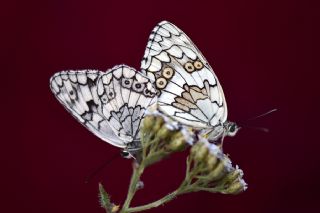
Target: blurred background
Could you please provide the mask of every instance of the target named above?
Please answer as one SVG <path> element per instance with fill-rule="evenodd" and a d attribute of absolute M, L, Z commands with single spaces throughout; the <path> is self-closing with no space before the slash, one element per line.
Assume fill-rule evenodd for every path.
<path fill-rule="evenodd" d="M 225 152 L 229 154 L 234 164 L 238 164 L 245 172 L 245 179 L 249 187 L 247 191 L 237 196 L 212 194 L 202 192 L 184 195 L 163 206 L 148 212 L 269 212 L 318 212 L 320 183 L 318 123 L 319 99 L 318 33 L 319 25 L 315 23 L 320 13 L 315 1 L 277 0 L 178 1 L 173 0 L 147 1 L 113 1 L 101 0 L 83 1 L 67 0 L 31 1 L 7 1 L 1 3 L 1 102 L 2 113 L 1 156 L 1 203 L 0 208 L 2 212 L 54 213 L 81 212 L 102 213 L 98 200 L 98 182 L 102 182 L 114 202 L 121 204 L 125 198 L 131 173 L 131 161 L 117 158 L 86 185 L 85 178 L 110 157 L 118 153 L 118 149 L 100 140 L 79 124 L 56 100 L 49 89 L 49 77 L 58 71 L 72 69 L 98 69 L 103 71 L 117 64 L 124 63 L 139 69 L 149 34 L 155 25 L 162 20 L 167 20 L 177 25 L 192 39 L 210 63 L 222 84 L 227 99 L 230 121 L 244 120 L 277 107 L 279 111 L 266 117 L 249 122 L 250 125 L 270 128 L 269 134 L 243 127 L 236 137 L 225 139 Z M 144 177 L 145 189 L 138 192 L 132 205 L 140 205 L 157 199 L 176 188 L 182 180 L 185 169 L 185 153 L 180 153 L 146 170 Z"/>

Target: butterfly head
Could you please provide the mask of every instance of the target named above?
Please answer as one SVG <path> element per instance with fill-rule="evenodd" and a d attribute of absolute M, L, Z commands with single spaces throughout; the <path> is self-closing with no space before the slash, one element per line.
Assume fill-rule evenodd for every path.
<path fill-rule="evenodd" d="M 121 156 L 122 157 L 128 159 L 132 158 L 132 156 L 128 150 L 122 150 L 120 154 Z"/>
<path fill-rule="evenodd" d="M 225 135 L 232 137 L 235 136 L 241 127 L 240 127 L 234 122 L 226 122 L 224 126 L 225 130 Z"/>
<path fill-rule="evenodd" d="M 130 143 L 126 145 L 128 146 L 121 151 L 121 155 L 123 158 L 130 159 L 134 159 L 139 162 L 140 160 L 142 148 L 141 149 L 141 144 L 140 140 L 135 140 Z"/>

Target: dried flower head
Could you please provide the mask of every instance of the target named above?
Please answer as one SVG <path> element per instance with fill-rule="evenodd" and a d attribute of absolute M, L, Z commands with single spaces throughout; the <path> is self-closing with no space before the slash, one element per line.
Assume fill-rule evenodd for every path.
<path fill-rule="evenodd" d="M 247 186 L 243 179 L 243 171 L 237 167 L 233 167 L 231 161 L 221 150 L 217 145 L 211 144 L 204 138 L 200 138 L 200 140 L 191 148 L 190 155 L 188 161 L 188 175 L 193 187 L 192 191 L 198 191 L 200 190 L 212 192 L 220 192 L 226 194 L 236 194 L 240 192 L 245 190 Z"/>

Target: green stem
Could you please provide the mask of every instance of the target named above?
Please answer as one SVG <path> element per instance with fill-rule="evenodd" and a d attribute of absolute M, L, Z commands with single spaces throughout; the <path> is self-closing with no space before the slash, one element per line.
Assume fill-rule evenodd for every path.
<path fill-rule="evenodd" d="M 185 182 L 183 182 L 180 187 L 171 193 L 160 199 L 151 203 L 144 205 L 136 207 L 128 208 L 126 212 L 129 213 L 133 212 L 137 212 L 146 210 L 157 207 L 172 200 L 172 199 L 181 194 L 185 193 Z"/>
<path fill-rule="evenodd" d="M 136 207 L 134 207 L 127 209 L 127 211 L 128 213 L 133 212 L 137 212 L 146 210 L 157 207 L 165 203 L 170 201 L 171 200 L 175 197 L 177 196 L 178 192 L 179 191 L 175 191 L 158 200 L 148 204 Z"/>
<path fill-rule="evenodd" d="M 170 201 L 177 196 L 182 194 L 187 193 L 194 191 L 198 191 L 198 188 L 195 188 L 191 183 L 195 175 L 199 173 L 199 170 L 197 165 L 191 165 L 192 161 L 193 160 L 189 158 L 187 159 L 186 170 L 186 174 L 185 178 L 181 184 L 176 190 L 160 199 L 151 203 L 144 205 L 136 207 L 133 207 L 129 208 L 130 203 L 135 193 L 136 189 L 136 185 L 143 171 L 144 167 L 144 163 L 148 162 L 148 157 L 152 156 L 154 150 L 151 150 L 147 157 L 145 152 L 144 155 L 145 153 L 143 160 L 138 168 L 134 169 L 134 172 L 132 177 L 128 194 L 127 198 L 123 207 L 121 211 L 122 213 L 126 213 L 137 212 L 146 210 L 157 207 L 166 203 Z"/>
<path fill-rule="evenodd" d="M 194 187 L 192 190 L 192 192 L 204 191 L 214 193 L 221 192 L 223 188 L 221 187 L 208 188 L 204 187 Z"/>
<path fill-rule="evenodd" d="M 144 166 L 143 162 L 138 166 L 134 166 L 133 172 L 130 183 L 128 192 L 127 197 L 123 206 L 121 210 L 122 213 L 128 212 L 127 209 L 128 209 L 131 202 L 137 190 L 137 185 L 144 170 Z"/>
<path fill-rule="evenodd" d="M 174 191 L 173 192 L 158 200 L 148 204 L 136 207 L 128 208 L 126 209 L 126 213 L 129 213 L 142 211 L 157 207 L 166 203 L 170 201 L 177 196 L 182 194 L 199 191 L 216 192 L 218 192 L 222 189 L 219 187 L 211 188 L 192 186 L 194 185 L 189 185 L 190 180 L 187 177 L 182 183 L 179 188 Z"/>

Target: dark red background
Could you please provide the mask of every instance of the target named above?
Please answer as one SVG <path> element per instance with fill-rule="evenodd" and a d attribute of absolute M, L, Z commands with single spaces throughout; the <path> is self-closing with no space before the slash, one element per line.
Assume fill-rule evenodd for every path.
<path fill-rule="evenodd" d="M 60 212 L 104 212 L 99 206 L 97 196 L 98 182 L 102 181 L 114 202 L 120 203 L 124 200 L 131 172 L 131 162 L 119 158 L 106 168 L 89 184 L 84 184 L 84 178 L 108 158 L 120 150 L 101 141 L 83 127 L 65 111 L 49 90 L 49 77 L 59 70 L 88 68 L 104 70 L 117 64 L 124 63 L 139 68 L 149 34 L 154 26 L 161 20 L 169 20 L 185 31 L 197 45 L 213 67 L 223 86 L 228 103 L 230 120 L 239 120 L 248 118 L 276 107 L 279 111 L 265 118 L 254 121 L 252 125 L 268 127 L 272 131 L 268 134 L 244 128 L 235 138 L 227 138 L 225 149 L 235 163 L 243 169 L 249 187 L 246 192 L 236 196 L 202 193 L 184 195 L 162 207 L 149 211 L 154 212 L 301 212 L 319 212 L 319 139 L 318 135 L 319 81 L 316 75 L 319 71 L 316 41 L 319 37 L 316 31 L 317 6 L 310 1 L 243 0 L 223 1 L 179 1 L 169 0 L 149 1 L 108 1 L 104 0 L 86 1 L 66 0 L 36 1 L 5 2 L 1 7 L 1 36 L 2 62 L 1 99 L 2 110 L 1 159 L 1 212 Z M 138 193 L 134 205 L 141 204 L 155 200 L 176 187 L 183 177 L 185 154 L 178 154 L 147 170 L 143 179 L 147 187 Z"/>

